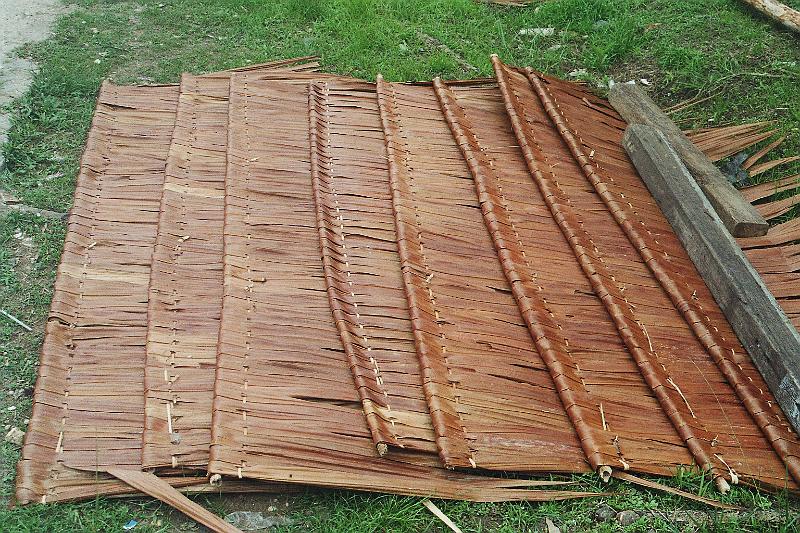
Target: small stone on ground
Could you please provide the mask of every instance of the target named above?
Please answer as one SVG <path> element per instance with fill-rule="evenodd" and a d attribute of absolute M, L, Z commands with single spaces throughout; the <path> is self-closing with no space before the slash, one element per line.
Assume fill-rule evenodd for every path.
<path fill-rule="evenodd" d="M 524 28 L 519 30 L 518 34 L 522 36 L 549 37 L 555 35 L 555 28 L 549 27 L 543 28 Z"/>
<path fill-rule="evenodd" d="M 246 511 L 237 511 L 226 515 L 224 520 L 243 531 L 256 531 L 265 530 L 273 527 L 289 525 L 292 521 L 286 517 L 280 516 L 271 516 L 260 512 Z"/>
<path fill-rule="evenodd" d="M 596 520 L 600 522 L 610 521 L 616 517 L 617 513 L 613 508 L 606 504 L 601 504 L 595 511 L 594 515 Z"/>
<path fill-rule="evenodd" d="M 625 510 L 618 513 L 616 518 L 618 523 L 624 527 L 631 525 L 639 519 L 639 515 L 635 511 L 629 510 Z"/>
<path fill-rule="evenodd" d="M 7 433 L 4 440 L 9 443 L 13 444 L 17 446 L 21 446 L 23 441 L 24 436 L 24 432 L 19 429 L 13 426 Z"/>

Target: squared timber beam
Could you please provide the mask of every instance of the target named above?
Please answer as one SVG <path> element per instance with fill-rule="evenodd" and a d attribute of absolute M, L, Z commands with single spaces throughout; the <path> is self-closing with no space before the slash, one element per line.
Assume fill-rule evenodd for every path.
<path fill-rule="evenodd" d="M 632 84 L 616 84 L 610 89 L 609 100 L 611 104 L 629 124 L 645 124 L 656 128 L 664 135 L 705 194 L 729 232 L 735 237 L 752 237 L 765 235 L 770 226 L 750 203 L 746 201 L 736 189 L 700 149 L 696 147 L 677 126 L 640 87 Z"/>
<path fill-rule="evenodd" d="M 750 355 L 795 431 L 800 432 L 800 336 L 737 243 L 723 225 L 716 212 L 662 132 L 651 126 L 633 124 L 627 127 L 623 140 L 624 146 L 640 175 L 685 248 L 741 342 Z"/>

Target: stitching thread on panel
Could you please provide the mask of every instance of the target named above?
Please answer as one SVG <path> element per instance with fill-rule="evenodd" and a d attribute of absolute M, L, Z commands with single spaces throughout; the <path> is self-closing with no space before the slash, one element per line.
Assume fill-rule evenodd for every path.
<path fill-rule="evenodd" d="M 245 455 L 246 443 L 249 429 L 247 419 L 247 397 L 249 381 L 248 375 L 252 333 L 252 314 L 255 310 L 255 303 L 252 297 L 252 293 L 254 286 L 253 273 L 250 260 L 250 251 L 252 235 L 251 226 L 251 196 L 249 192 L 253 161 L 245 161 L 246 170 L 244 174 L 245 210 L 245 216 L 244 225 L 247 229 L 245 244 L 245 254 L 246 276 L 245 297 L 248 302 L 244 320 L 245 324 L 244 356 L 242 362 L 242 368 L 243 378 L 241 394 L 242 406 L 242 430 L 243 438 L 241 444 L 242 455 Z M 245 132 L 246 157 L 252 153 L 252 146 L 250 132 L 250 122 L 248 114 L 248 101 L 250 97 L 248 89 L 248 80 L 245 75 L 242 90 L 243 102 L 242 109 Z M 246 460 L 242 459 L 237 469 L 238 478 L 243 478 L 243 472 L 247 467 Z"/>

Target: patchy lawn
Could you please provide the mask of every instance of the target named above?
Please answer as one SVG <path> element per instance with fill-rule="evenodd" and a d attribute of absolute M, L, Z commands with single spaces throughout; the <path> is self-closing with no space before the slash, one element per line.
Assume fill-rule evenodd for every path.
<path fill-rule="evenodd" d="M 0 187 L 34 206 L 62 212 L 69 208 L 79 159 L 100 81 L 107 76 L 119 83 L 177 82 L 182 71 L 203 72 L 298 55 L 319 54 L 326 71 L 372 79 L 380 71 L 390 81 L 491 76 L 489 53 L 498 53 L 504 61 L 586 81 L 602 92 L 610 80 L 647 79 L 658 103 L 667 106 L 697 95 L 714 97 L 676 115 L 683 128 L 773 119 L 788 139 L 775 155 L 800 153 L 800 41 L 758 16 L 738 0 L 552 0 L 524 8 L 497 7 L 468 0 L 446 1 L 287 0 L 270 2 L 251 0 L 165 0 L 117 1 L 79 0 L 75 9 L 58 23 L 54 37 L 21 52 L 34 58 L 41 67 L 29 94 L 13 105 L 13 126 L 4 152 L 9 168 L 0 175 Z M 581 488 L 619 491 L 614 497 L 562 503 L 475 504 L 439 502 L 440 507 L 466 531 L 509 531 L 542 530 L 545 516 L 567 530 L 611 531 L 621 526 L 595 518 L 600 506 L 637 511 L 642 516 L 628 531 L 731 530 L 797 530 L 800 507 L 783 495 L 767 496 L 739 487 L 723 499 L 747 506 L 750 511 L 737 514 L 710 513 L 698 504 L 614 482 L 602 488 L 593 476 L 575 477 Z M 0 425 L 24 429 L 29 415 L 39 347 L 65 228 L 62 222 L 15 214 L 0 219 L 0 306 L 33 327 L 30 333 L 0 318 L 0 375 L 4 388 L 0 401 Z M 222 513 L 256 507 L 264 511 L 271 506 L 294 521 L 287 529 L 338 531 L 444 531 L 443 526 L 413 498 L 322 491 L 275 497 L 200 497 L 201 502 Z M 33 506 L 0 512 L 0 529 L 11 531 L 119 531 L 130 518 L 141 521 L 135 531 L 198 530 L 163 505 L 146 500 L 98 500 L 72 505 Z M 0 443 L 0 498 L 12 496 L 18 446 Z M 683 473 L 667 483 L 713 497 L 709 481 Z"/>

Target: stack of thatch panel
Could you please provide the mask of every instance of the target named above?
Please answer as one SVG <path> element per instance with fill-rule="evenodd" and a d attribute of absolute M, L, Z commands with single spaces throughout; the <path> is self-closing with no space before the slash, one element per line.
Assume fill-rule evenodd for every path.
<path fill-rule="evenodd" d="M 83 159 L 44 344 L 33 412 L 18 472 L 17 500 L 47 502 L 143 490 L 170 500 L 152 472 L 179 489 L 212 491 L 275 490 L 277 482 L 483 501 L 559 499 L 587 496 L 575 491 L 531 489 L 540 482 L 500 475 L 627 471 L 664 475 L 695 464 L 722 488 L 742 480 L 795 489 L 800 478 L 800 443 L 620 145 L 625 124 L 607 103 L 579 86 L 494 62 L 496 80 L 428 84 L 371 83 L 314 72 L 317 65 L 305 58 L 203 76 L 184 75 L 179 86 L 123 87 L 103 84 Z M 756 264 L 776 280 L 782 304 L 796 303 L 794 246 L 775 247 L 798 237 L 795 227 L 769 232 L 770 243 L 748 242 Z M 715 156 L 730 150 L 755 130 L 695 133 Z M 754 201 L 771 193 L 763 187 L 747 191 Z"/>

